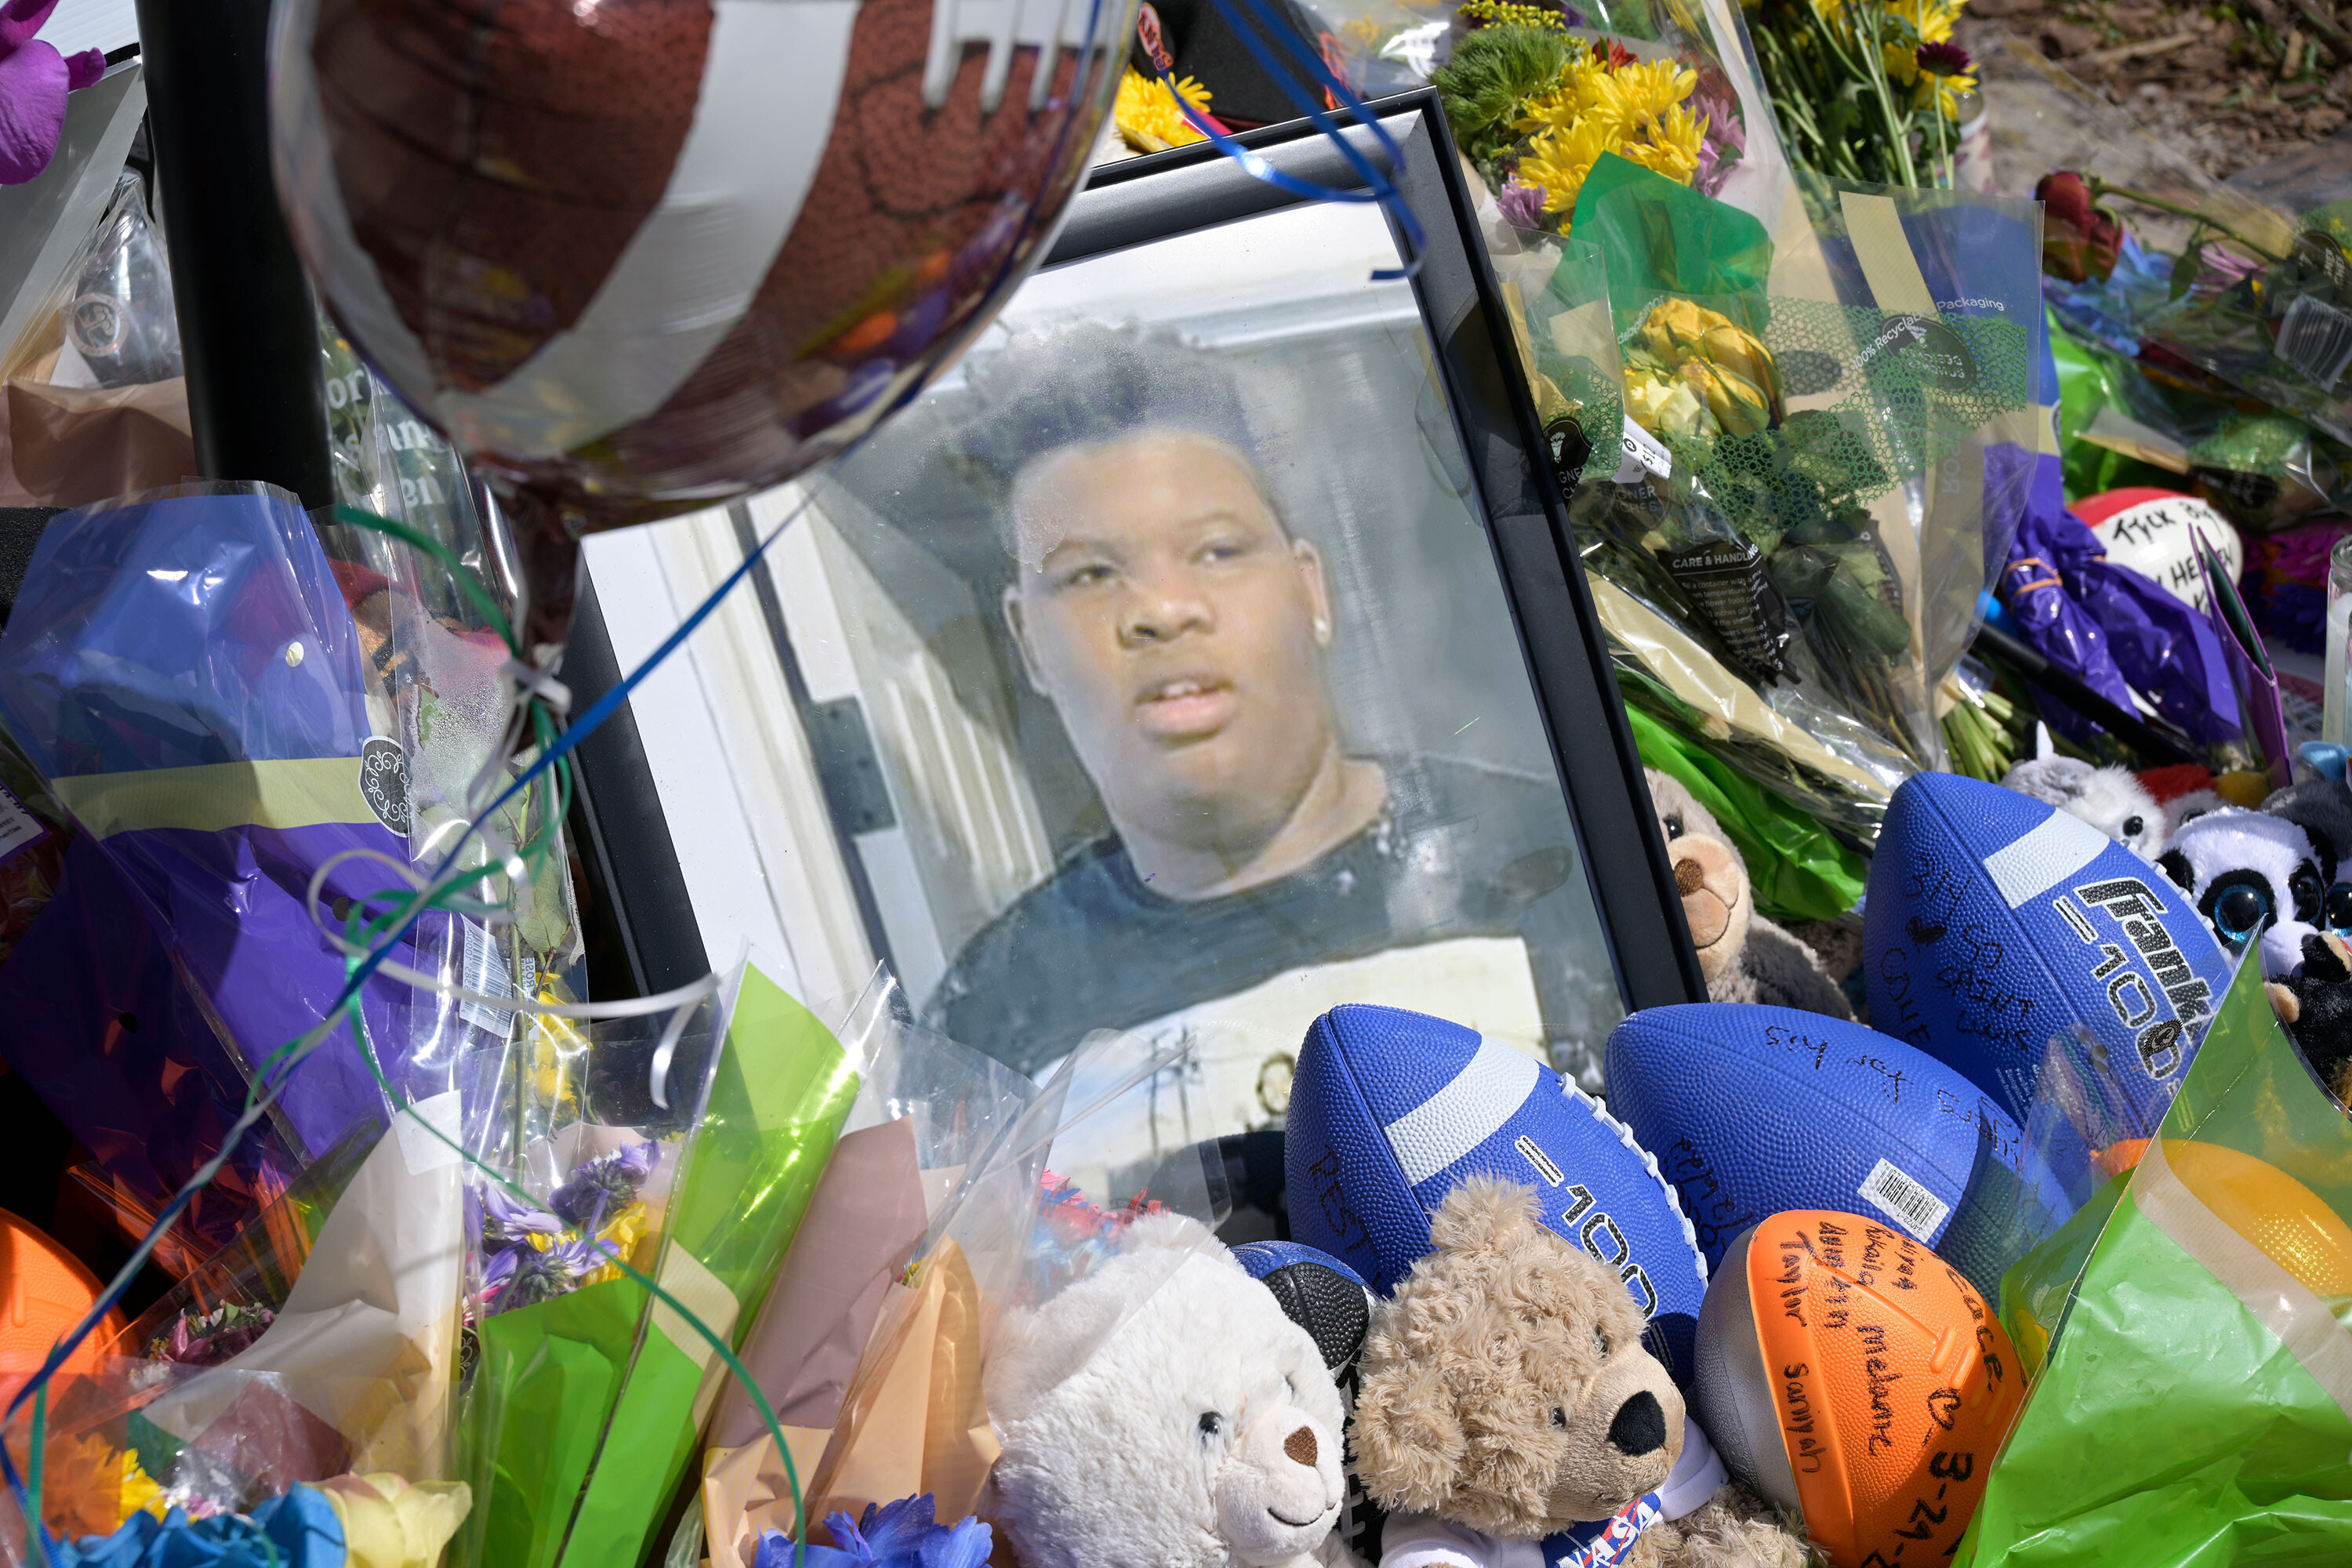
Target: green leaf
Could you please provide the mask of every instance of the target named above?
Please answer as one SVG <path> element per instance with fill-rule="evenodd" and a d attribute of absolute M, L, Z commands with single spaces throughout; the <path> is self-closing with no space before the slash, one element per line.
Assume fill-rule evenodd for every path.
<path fill-rule="evenodd" d="M 2189 244 L 2176 259 L 2170 272 L 2169 299 L 2178 300 L 2190 290 L 2203 268 L 2204 240 L 2199 239 Z"/>

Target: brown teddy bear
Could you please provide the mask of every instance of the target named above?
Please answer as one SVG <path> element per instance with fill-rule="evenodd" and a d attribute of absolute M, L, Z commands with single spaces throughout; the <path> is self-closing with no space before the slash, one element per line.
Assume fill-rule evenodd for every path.
<path fill-rule="evenodd" d="M 1811 947 L 1754 910 L 1750 880 L 1743 859 L 1714 818 L 1677 780 L 1655 769 L 1644 770 L 1710 999 L 1718 1002 L 1769 1004 L 1852 1020 L 1853 1014 L 1848 999 Z"/>
<path fill-rule="evenodd" d="M 1805 1564 L 1808 1548 L 1750 1494 L 1727 1480 L 1662 1364 L 1643 1347 L 1643 1319 L 1617 1274 L 1539 1223 L 1528 1189 L 1475 1176 L 1451 1192 L 1432 1218 L 1433 1249 L 1375 1310 L 1360 1365 L 1352 1433 L 1356 1473 L 1374 1500 L 1389 1510 L 1379 1568 L 1791 1568 Z"/>

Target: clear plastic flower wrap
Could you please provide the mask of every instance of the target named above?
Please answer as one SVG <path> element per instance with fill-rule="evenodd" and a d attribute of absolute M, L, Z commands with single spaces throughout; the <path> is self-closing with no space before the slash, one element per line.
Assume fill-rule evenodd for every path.
<path fill-rule="evenodd" d="M 1629 700 L 1705 744 L 1854 844 L 1868 846 L 1893 789 L 1913 772 L 1943 764 L 1939 687 L 1973 635 L 1980 595 L 2007 551 L 2050 432 L 2034 416 L 2039 218 L 2032 205 L 1951 192 L 1838 188 L 1807 203 L 1786 179 L 1775 222 L 1605 153 L 1581 184 L 1571 235 L 1526 311 L 1538 399 L 1564 405 L 1551 421 L 1576 537 Z"/>
<path fill-rule="evenodd" d="M 144 1513 L 173 1531 L 214 1516 L 268 1516 L 274 1499 L 356 1475 L 427 1488 L 418 1498 L 464 1499 L 463 1489 L 446 1484 L 461 1307 L 462 1203 L 456 1143 L 459 1096 L 450 1091 L 414 1106 L 392 1121 L 357 1127 L 247 1223 L 231 1246 L 205 1262 L 98 1355 L 71 1361 L 46 1384 L 38 1405 L 19 1405 L 7 1433 L 19 1476 L 37 1476 L 42 1524 L 57 1539 L 117 1536 L 104 1550 L 132 1562 L 153 1548 Z M 4 1548 L 27 1563 L 19 1514 L 8 1503 Z M 30 1467 L 35 1415 L 44 1429 L 40 1469 Z"/>
<path fill-rule="evenodd" d="M 44 531 L 0 647 L 0 715 L 75 831 L 57 893 L 0 977 L 13 1026 L 5 1044 L 11 1062 L 103 1163 L 131 1205 L 152 1215 L 215 1152 L 258 1080 L 278 1081 L 280 1052 L 333 1010 L 347 981 L 346 954 L 320 922 L 367 904 L 404 853 L 387 795 L 369 792 L 371 761 L 394 743 L 375 735 L 371 669 L 350 607 L 308 519 L 289 497 L 263 486 L 190 485 L 87 508 L 53 520 Z M 388 972 L 367 979 L 359 996 L 362 1037 L 339 1033 L 284 1076 L 269 1117 L 175 1226 L 181 1266 L 220 1247 L 249 1212 L 361 1121 L 388 1121 L 391 1108 L 363 1057 L 368 1047 L 403 1091 L 425 1096 L 449 1088 L 446 1071 L 410 1058 L 412 983 Z"/>
<path fill-rule="evenodd" d="M 1178 1145 L 1132 1166 L 1134 1129 L 1150 1123 L 1154 1088 L 1187 1067 L 1192 1045 L 1160 1047 L 1108 1032 L 1092 1037 L 1040 1084 L 869 1003 L 861 1012 L 879 1026 L 844 1032 L 873 1043 L 874 1075 L 770 1300 L 742 1352 L 780 1420 L 788 1452 L 780 1455 L 740 1389 L 724 1394 L 711 1431 L 698 1511 L 672 1542 L 671 1552 L 704 1551 L 715 1568 L 757 1568 L 775 1556 L 775 1542 L 825 1540 L 820 1521 L 929 1493 L 944 1521 L 972 1512 L 997 1451 L 984 1385 L 991 1357 L 1027 1314 L 1117 1253 L 1126 1227 L 1141 1212 L 1175 1211 L 1213 1226 L 1228 1206 L 1213 1146 Z M 1117 1323 L 1104 1321 L 1086 1340 L 1056 1346 L 1057 1366 L 1074 1372 Z"/>
<path fill-rule="evenodd" d="M 466 1145 L 476 1161 L 467 1196 L 469 1345 L 460 1405 L 458 1471 L 480 1502 L 452 1547 L 452 1563 L 527 1568 L 557 1563 L 637 1563 L 696 1452 L 695 1436 L 726 1373 L 715 1349 L 680 1308 L 733 1347 L 758 1309 L 860 1088 L 862 1066 L 822 1023 L 753 969 L 711 994 L 687 1016 L 663 1011 L 577 1025 L 547 1014 L 528 1014 L 517 1039 L 466 1087 Z"/>

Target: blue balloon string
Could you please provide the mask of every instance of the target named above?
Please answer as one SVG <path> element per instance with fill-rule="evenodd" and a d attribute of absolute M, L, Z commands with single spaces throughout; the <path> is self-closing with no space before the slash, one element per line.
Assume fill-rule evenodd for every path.
<path fill-rule="evenodd" d="M 1380 204 L 1400 231 L 1405 263 L 1401 268 L 1378 269 L 1370 275 L 1376 282 L 1410 279 L 1418 273 L 1426 234 L 1389 173 L 1375 164 L 1346 137 L 1310 87 L 1302 84 L 1297 71 L 1279 58 L 1258 27 L 1249 25 L 1234 0 L 1212 0 L 1220 16 L 1287 98 L 1339 152 L 1364 183 L 1365 189 L 1346 189 L 1301 179 L 1278 169 L 1202 116 L 1183 96 L 1147 50 L 1155 76 L 1166 85 L 1186 120 L 1221 153 L 1254 177 L 1307 200 Z M 1374 136 L 1394 169 L 1404 163 L 1402 150 L 1361 100 L 1297 33 L 1293 24 L 1264 0 L 1238 0 L 1304 68 L 1308 79 L 1329 92 Z"/>

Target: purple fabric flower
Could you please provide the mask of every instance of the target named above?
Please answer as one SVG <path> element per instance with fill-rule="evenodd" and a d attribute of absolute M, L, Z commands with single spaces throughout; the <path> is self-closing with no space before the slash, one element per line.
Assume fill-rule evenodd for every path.
<path fill-rule="evenodd" d="M 576 1166 L 570 1179 L 551 1194 L 549 1205 L 555 1214 L 577 1226 L 593 1231 L 600 1226 L 605 1215 L 635 1202 L 638 1191 L 652 1173 L 657 1151 L 655 1142 L 646 1141 Z"/>
<path fill-rule="evenodd" d="M 1541 228 L 1548 194 L 1544 186 L 1522 183 L 1515 175 L 1496 196 L 1497 207 L 1507 221 L 1522 230 Z"/>
<path fill-rule="evenodd" d="M 37 177 L 53 158 L 61 134 L 68 93 L 96 83 L 105 69 L 104 52 L 94 47 L 68 58 L 34 36 L 54 9 L 58 0 L 6 0 L 0 4 L 0 184 L 20 184 Z"/>

